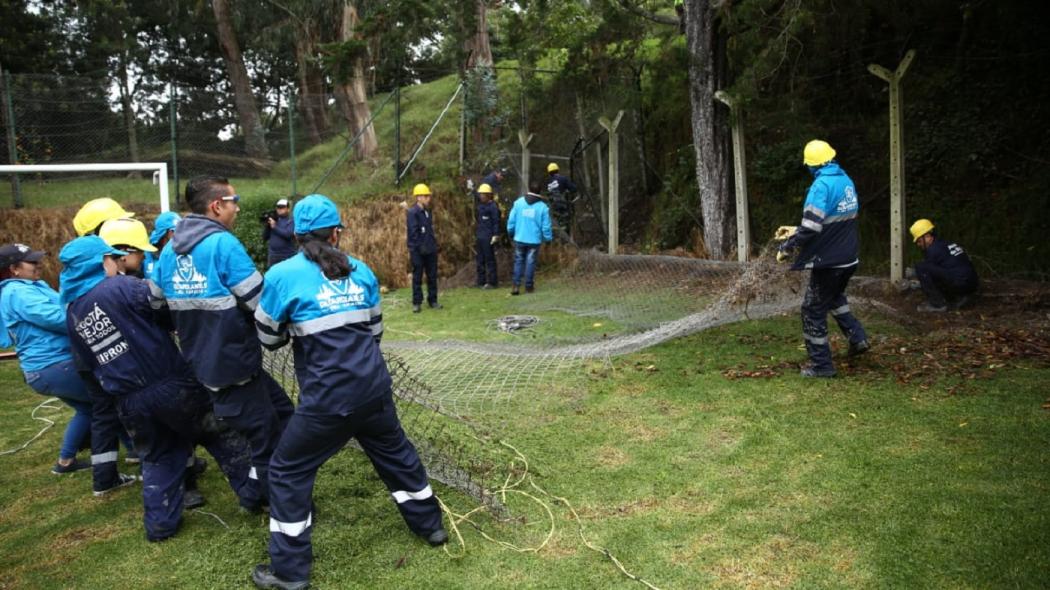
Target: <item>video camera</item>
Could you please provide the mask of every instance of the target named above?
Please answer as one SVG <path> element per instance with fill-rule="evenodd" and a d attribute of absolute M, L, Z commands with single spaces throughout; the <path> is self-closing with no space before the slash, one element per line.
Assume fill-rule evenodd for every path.
<path fill-rule="evenodd" d="M 278 215 L 275 209 L 271 209 L 261 214 L 259 218 L 260 223 L 267 224 L 272 220 L 276 222 Z"/>

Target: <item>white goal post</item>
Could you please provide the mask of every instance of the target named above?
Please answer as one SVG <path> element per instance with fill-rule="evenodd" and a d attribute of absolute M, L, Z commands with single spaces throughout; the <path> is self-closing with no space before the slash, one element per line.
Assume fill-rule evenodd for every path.
<path fill-rule="evenodd" d="M 84 164 L 55 164 L 33 165 L 0 165 L 0 173 L 26 173 L 30 174 L 41 172 L 95 172 L 118 171 L 153 171 L 153 184 L 159 184 L 160 204 L 161 213 L 169 210 L 169 195 L 167 171 L 167 163 L 163 162 L 155 163 L 106 163 Z"/>

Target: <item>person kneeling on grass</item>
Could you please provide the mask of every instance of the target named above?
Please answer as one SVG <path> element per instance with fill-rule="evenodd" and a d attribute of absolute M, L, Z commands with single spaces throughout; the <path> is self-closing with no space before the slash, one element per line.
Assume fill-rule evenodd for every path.
<path fill-rule="evenodd" d="M 116 258 L 127 255 L 96 236 L 87 236 L 68 242 L 59 255 L 64 264 L 64 290 L 70 302 L 66 320 L 75 356 L 89 369 L 108 395 L 115 397 L 120 419 L 131 433 L 142 461 L 144 521 L 148 541 L 163 541 L 177 533 L 185 503 L 193 507 L 205 503 L 199 493 L 192 498 L 183 497 L 183 484 L 188 466 L 193 465 L 192 450 L 196 443 L 204 445 L 220 465 L 235 493 L 250 505 L 257 502 L 258 491 L 249 479 L 251 453 L 247 440 L 214 418 L 210 396 L 196 380 L 170 335 L 171 321 L 167 311 L 158 311 L 152 304 L 149 287 L 143 279 L 118 274 Z M 147 252 L 150 248 L 143 230 L 140 242 L 130 237 L 131 245 Z"/>
<path fill-rule="evenodd" d="M 294 210 L 294 227 L 302 251 L 268 271 L 255 317 L 260 341 L 269 349 L 282 347 L 292 333 L 295 370 L 300 386 L 299 403 L 273 455 L 270 467 L 270 565 L 257 565 L 251 577 L 259 588 L 299 589 L 308 587 L 313 558 L 311 541 L 314 519 L 312 493 L 318 469 L 354 437 L 388 488 L 408 527 L 435 547 L 448 541 L 440 511 L 419 456 L 403 431 L 394 407 L 391 378 L 379 347 L 382 330 L 379 287 L 375 274 L 363 263 L 344 254 L 336 247 L 343 226 L 334 203 L 322 195 L 309 195 Z"/>

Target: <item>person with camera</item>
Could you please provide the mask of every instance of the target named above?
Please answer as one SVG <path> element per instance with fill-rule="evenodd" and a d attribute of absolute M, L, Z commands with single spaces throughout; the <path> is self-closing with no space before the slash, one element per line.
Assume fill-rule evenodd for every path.
<path fill-rule="evenodd" d="M 264 223 L 263 232 L 263 240 L 268 246 L 268 252 L 267 267 L 269 268 L 295 255 L 297 250 L 294 240 L 293 223 L 290 213 L 290 204 L 288 199 L 282 198 L 276 202 L 275 209 L 264 213 L 260 220 Z"/>

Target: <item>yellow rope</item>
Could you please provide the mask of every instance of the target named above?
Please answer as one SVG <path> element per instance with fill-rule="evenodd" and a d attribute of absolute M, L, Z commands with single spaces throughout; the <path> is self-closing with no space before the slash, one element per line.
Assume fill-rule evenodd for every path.
<path fill-rule="evenodd" d="M 547 545 L 553 537 L 556 527 L 556 520 L 549 504 L 537 496 L 516 488 L 527 480 L 530 486 L 541 494 L 560 502 L 570 511 L 577 524 L 580 538 L 586 547 L 606 557 L 627 577 L 644 585 L 651 590 L 661 590 L 644 579 L 629 572 L 623 565 L 608 549 L 593 544 L 586 537 L 582 520 L 569 501 L 565 498 L 551 494 L 536 484 L 529 470 L 528 460 L 520 450 L 500 439 L 498 443 L 514 452 L 517 458 L 511 460 L 508 473 L 502 486 L 490 493 L 499 497 L 505 505 L 507 493 L 523 495 L 544 508 L 550 523 L 550 528 L 542 543 L 534 547 L 520 547 L 512 543 L 494 538 L 485 532 L 480 524 L 470 519 L 474 514 L 484 510 L 484 506 L 480 505 L 463 514 L 459 514 L 450 509 L 438 496 L 437 500 L 442 511 L 447 515 L 453 533 L 462 550 L 457 554 L 453 554 L 447 543 L 443 548 L 449 557 L 457 559 L 465 556 L 467 551 L 465 542 L 459 529 L 459 524 L 464 523 L 470 524 L 485 539 L 507 549 L 522 553 L 537 553 Z M 520 477 L 512 484 L 511 480 L 515 464 L 519 458 L 524 467 Z M 486 443 L 490 442 L 474 436 L 479 442 Z"/>

